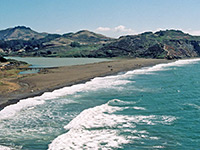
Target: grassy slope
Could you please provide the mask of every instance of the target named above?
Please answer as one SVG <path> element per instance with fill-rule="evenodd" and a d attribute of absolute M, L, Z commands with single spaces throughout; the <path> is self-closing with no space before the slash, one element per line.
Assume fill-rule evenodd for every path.
<path fill-rule="evenodd" d="M 23 71 L 23 68 L 27 68 L 29 65 L 25 63 L 21 62 L 18 62 L 14 60 L 8 60 L 7 64 L 8 63 L 10 63 L 10 62 L 14 63 L 14 64 L 10 66 L 5 68 L 1 68 L 0 71 L 0 95 L 4 95 L 8 93 L 13 92 L 19 89 L 20 87 L 20 85 L 13 81 L 15 80 L 22 77 L 22 75 L 19 75 L 19 72 Z M 0 63 L 1 65 L 1 61 Z"/>

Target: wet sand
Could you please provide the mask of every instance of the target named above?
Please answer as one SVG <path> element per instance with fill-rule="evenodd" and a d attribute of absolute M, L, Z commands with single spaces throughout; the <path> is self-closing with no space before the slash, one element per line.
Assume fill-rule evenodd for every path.
<path fill-rule="evenodd" d="M 113 61 L 96 63 L 83 65 L 70 66 L 60 67 L 56 68 L 46 69 L 37 74 L 27 76 L 17 79 L 16 78 L 13 82 L 18 84 L 22 87 L 20 89 L 14 92 L 0 95 L 0 110 L 4 108 L 5 106 L 16 103 L 20 100 L 25 98 L 37 96 L 41 95 L 45 92 L 50 92 L 56 89 L 80 83 L 83 83 L 92 79 L 96 77 L 111 75 L 126 71 L 137 69 L 144 67 L 151 66 L 156 65 L 154 64 L 166 63 L 170 62 L 169 60 L 161 59 L 120 59 Z"/>

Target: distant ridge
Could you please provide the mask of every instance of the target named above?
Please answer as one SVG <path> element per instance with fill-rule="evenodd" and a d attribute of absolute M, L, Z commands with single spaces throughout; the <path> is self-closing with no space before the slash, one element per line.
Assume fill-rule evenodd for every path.
<path fill-rule="evenodd" d="M 133 58 L 137 57 L 148 58 L 158 58 L 175 59 L 195 57 L 200 57 L 200 36 L 193 36 L 185 33 L 179 30 L 163 30 L 155 32 L 146 32 L 136 35 L 132 35 L 122 36 L 118 39 L 114 39 L 109 37 L 86 30 L 82 30 L 75 33 L 67 33 L 62 35 L 58 34 L 39 33 L 35 31 L 28 27 L 22 26 L 17 26 L 17 27 L 5 29 L 0 31 L 0 54 L 4 55 L 15 56 L 33 56 L 56 57 L 129 57 Z"/>
<path fill-rule="evenodd" d="M 99 34 L 86 30 L 82 30 L 75 33 L 67 33 L 62 35 L 58 34 L 40 33 L 37 32 L 33 30 L 29 27 L 21 26 L 17 26 L 17 27 L 5 29 L 0 31 L 0 51 L 3 55 L 26 56 L 40 56 L 63 57 L 87 57 L 90 52 L 91 51 L 95 50 L 101 47 L 105 44 L 110 42 L 114 40 L 113 38 L 106 37 L 106 36 Z"/>

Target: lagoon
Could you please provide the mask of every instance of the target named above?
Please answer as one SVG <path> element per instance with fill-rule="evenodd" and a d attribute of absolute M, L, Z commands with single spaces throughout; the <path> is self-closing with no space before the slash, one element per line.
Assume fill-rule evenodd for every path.
<path fill-rule="evenodd" d="M 44 68 L 57 67 L 66 66 L 81 65 L 93 63 L 96 63 L 106 61 L 110 61 L 113 59 L 96 58 L 61 58 L 53 57 L 55 58 L 43 57 L 4 57 L 7 59 L 15 59 L 15 60 L 27 62 L 29 64 L 31 64 L 30 68 Z"/>
<path fill-rule="evenodd" d="M 38 73 L 41 67 L 42 68 L 46 68 L 59 67 L 66 66 L 81 65 L 93 63 L 96 63 L 106 61 L 111 61 L 112 59 L 93 58 L 61 58 L 53 57 L 55 58 L 43 57 L 4 57 L 7 59 L 13 59 L 18 61 L 22 61 L 27 63 L 31 65 L 29 68 L 32 68 L 29 70 L 23 71 L 18 74 L 31 74 Z"/>

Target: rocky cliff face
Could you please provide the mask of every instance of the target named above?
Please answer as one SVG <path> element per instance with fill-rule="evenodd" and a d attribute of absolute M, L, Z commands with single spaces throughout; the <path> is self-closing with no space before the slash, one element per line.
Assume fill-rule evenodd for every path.
<path fill-rule="evenodd" d="M 162 58 L 173 59 L 177 58 L 196 57 L 200 56 L 200 37 L 194 36 L 192 36 L 188 34 L 183 33 L 182 31 L 172 30 L 165 30 L 167 31 L 162 31 L 154 33 L 150 32 L 148 32 L 133 36 L 130 35 L 121 37 L 117 40 L 116 41 L 106 45 L 103 47 L 91 53 L 91 57 L 122 57 L 120 56 L 127 57 L 135 57 L 156 58 Z"/>

